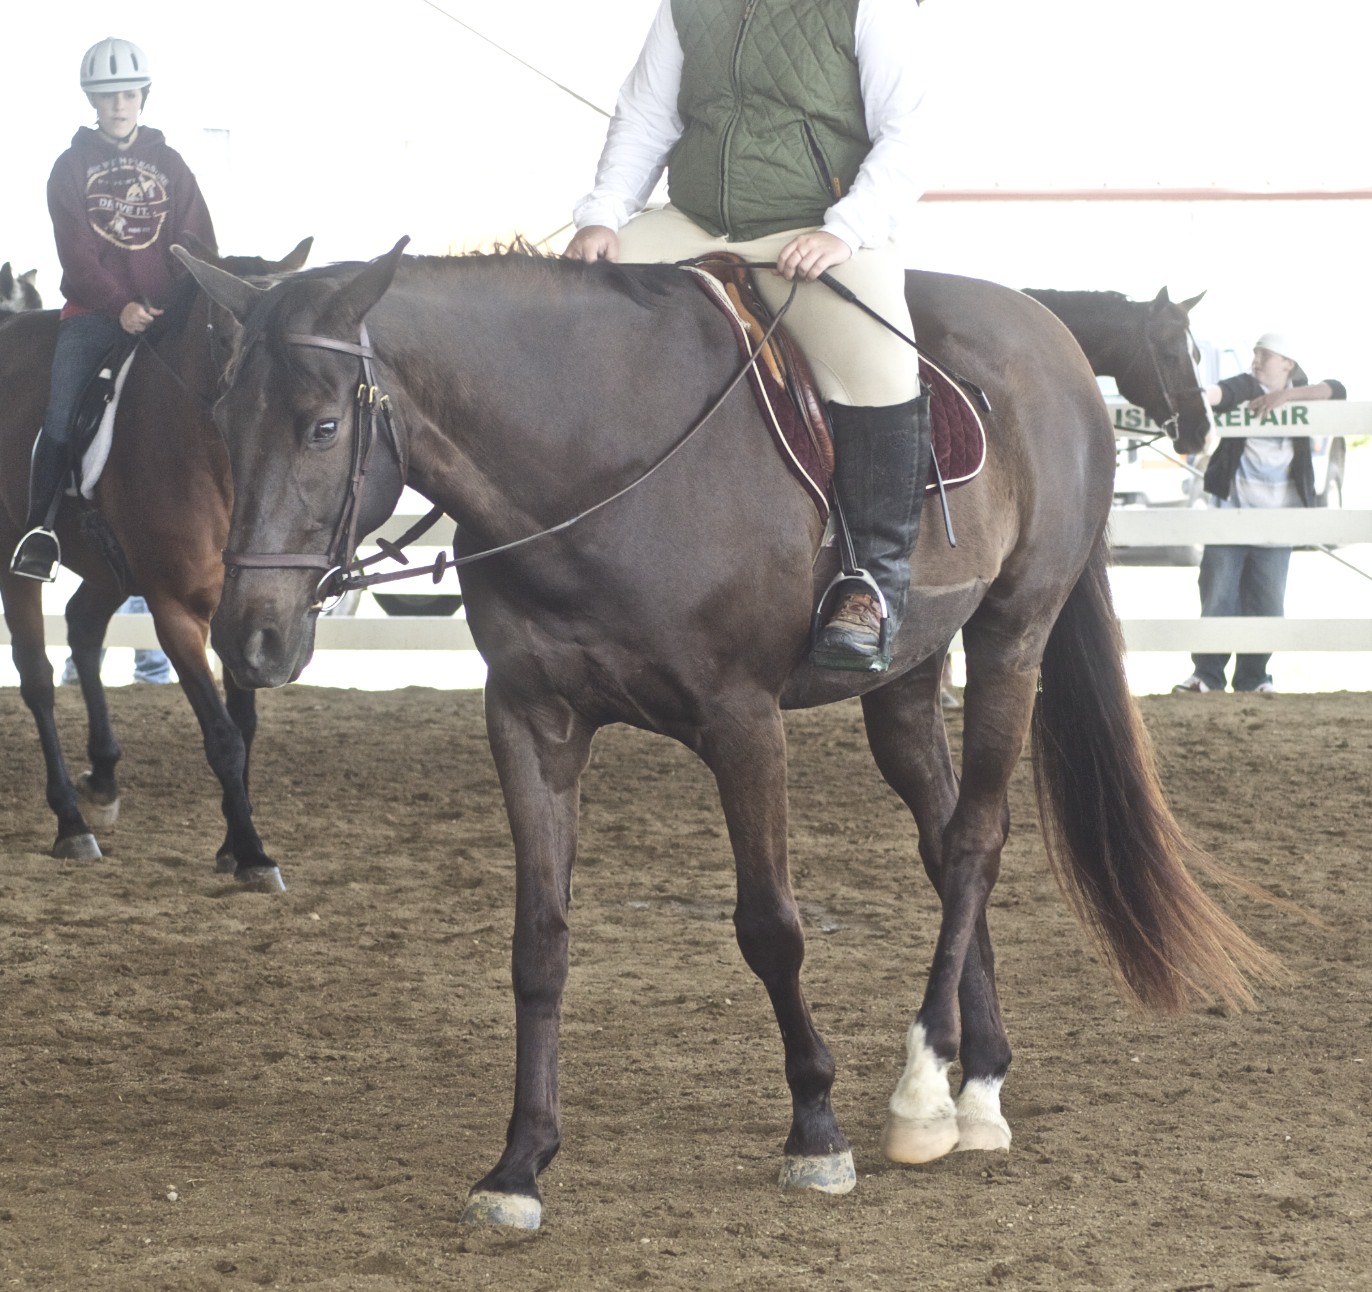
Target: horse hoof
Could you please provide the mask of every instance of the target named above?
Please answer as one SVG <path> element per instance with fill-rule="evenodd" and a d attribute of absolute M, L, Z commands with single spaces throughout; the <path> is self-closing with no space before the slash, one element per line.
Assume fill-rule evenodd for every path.
<path fill-rule="evenodd" d="M 1000 1101 L 1001 1079 L 979 1078 L 968 1080 L 957 1099 L 957 1117 L 959 1129 L 958 1150 L 999 1151 L 1009 1150 L 1011 1141 L 1010 1127 L 1001 1112 Z"/>
<path fill-rule="evenodd" d="M 234 871 L 235 878 L 241 886 L 257 891 L 281 893 L 287 890 L 278 866 L 241 866 Z"/>
<path fill-rule="evenodd" d="M 490 1225 L 527 1230 L 537 1230 L 541 1223 L 541 1202 L 536 1198 L 523 1195 L 481 1191 L 471 1194 L 460 1217 L 461 1223 L 472 1225 Z"/>
<path fill-rule="evenodd" d="M 87 833 L 56 839 L 51 854 L 55 859 L 81 861 L 91 861 L 100 859 L 103 855 L 94 835 Z"/>
<path fill-rule="evenodd" d="M 91 787 L 91 773 L 87 770 L 76 779 L 75 790 L 83 816 L 94 829 L 112 829 L 116 823 L 119 813 L 120 799 L 117 791 L 111 796 L 94 791 Z"/>
<path fill-rule="evenodd" d="M 852 1191 L 856 1183 L 856 1175 L 851 1150 L 822 1156 L 788 1156 L 784 1159 L 778 1181 L 781 1188 L 786 1191 L 809 1190 L 838 1195 Z"/>
<path fill-rule="evenodd" d="M 883 1154 L 891 1161 L 906 1164 L 919 1164 L 935 1160 L 951 1152 L 959 1143 L 959 1128 L 956 1119 L 952 1117 L 931 1121 L 912 1121 L 894 1117 L 888 1119 L 881 1145 Z"/>
<path fill-rule="evenodd" d="M 988 1120 L 969 1120 L 959 1119 L 956 1151 L 1008 1151 L 1011 1143 L 1011 1132 L 1007 1122 L 1001 1117 L 998 1121 Z"/>

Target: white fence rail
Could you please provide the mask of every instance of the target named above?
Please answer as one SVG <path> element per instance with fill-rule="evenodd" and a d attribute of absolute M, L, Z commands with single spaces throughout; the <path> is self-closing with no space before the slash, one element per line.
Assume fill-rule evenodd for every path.
<path fill-rule="evenodd" d="M 1109 533 L 1115 546 L 1153 548 L 1221 542 L 1240 543 L 1281 542 L 1297 546 L 1366 545 L 1348 555 L 1372 574 L 1372 511 L 1310 509 L 1239 511 L 1202 509 L 1114 510 Z M 1191 618 L 1129 618 L 1122 625 L 1129 650 L 1179 652 L 1372 651 L 1372 617 L 1303 619 Z M 315 642 L 319 650 L 474 650 L 466 620 L 457 617 L 320 618 Z M 111 619 L 106 644 L 117 647 L 147 647 L 157 644 L 149 616 L 120 615 Z M 65 642 L 66 628 L 62 615 L 48 614 L 44 619 L 50 645 Z M 395 539 L 418 517 L 410 514 L 393 517 L 379 534 Z M 422 577 L 409 590 L 422 594 L 433 587 Z M 0 644 L 9 642 L 8 633 L 0 623 Z M 1372 605 L 1371 583 L 1361 604 Z M 404 583 L 389 585 L 388 592 L 408 589 Z M 451 589 L 451 574 L 442 586 Z"/>
<path fill-rule="evenodd" d="M 1116 547 L 1161 548 L 1223 543 L 1353 547 L 1351 563 L 1372 574 L 1372 510 L 1308 509 L 1221 510 L 1183 507 L 1148 509 L 1118 508 L 1111 514 L 1110 539 Z M 1197 615 L 1185 618 L 1129 618 L 1122 621 L 1125 640 L 1130 652 L 1372 651 L 1372 617 L 1301 619 L 1233 618 L 1200 619 Z M 319 650 L 408 650 L 446 651 L 475 649 L 465 620 L 458 617 L 320 618 L 315 641 Z M 1319 435 L 1366 435 L 1372 432 L 1372 403 L 1327 402 L 1307 405 L 1288 405 L 1257 425 L 1241 410 L 1219 419 L 1219 435 L 1289 435 L 1293 430 Z M 123 615 L 111 620 L 106 644 L 117 647 L 147 647 L 157 644 L 149 616 Z M 407 512 L 392 517 L 377 535 L 394 540 L 419 518 L 419 512 Z M 58 614 L 44 616 L 48 642 L 55 645 L 66 641 L 65 620 Z M 411 586 L 399 582 L 386 591 L 424 593 L 433 586 L 420 577 Z M 430 541 L 447 541 L 452 531 L 440 523 Z M 1359 606 L 1372 606 L 1371 582 Z M 8 631 L 0 622 L 0 645 L 9 643 Z M 452 589 L 452 575 L 443 586 Z"/>

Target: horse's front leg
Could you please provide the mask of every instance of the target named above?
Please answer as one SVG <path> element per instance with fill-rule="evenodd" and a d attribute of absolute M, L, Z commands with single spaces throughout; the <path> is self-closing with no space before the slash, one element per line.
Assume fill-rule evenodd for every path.
<path fill-rule="evenodd" d="M 557 1066 L 561 1002 L 568 972 L 568 914 L 571 874 L 576 849 L 580 779 L 588 760 L 594 727 L 556 698 L 549 697 L 534 705 L 518 703 L 492 678 L 484 691 L 487 727 L 512 829 L 516 866 L 516 903 L 512 962 L 517 1046 L 515 1099 L 504 1152 L 495 1167 L 474 1186 L 461 1219 L 533 1230 L 541 1224 L 541 1200 L 536 1178 L 556 1154 L 561 1140 Z"/>
<path fill-rule="evenodd" d="M 209 626 L 208 611 L 199 611 L 187 602 L 152 591 L 147 595 L 160 643 L 175 668 L 179 681 L 201 728 L 206 759 L 222 788 L 221 808 L 226 824 L 225 837 L 216 854 L 216 872 L 233 874 L 242 883 L 258 883 L 273 891 L 285 891 L 278 863 L 267 854 L 254 824 L 248 789 L 248 757 L 256 725 L 255 693 L 239 688 L 229 675 L 225 681 L 226 704 L 214 679 L 206 651 Z"/>
<path fill-rule="evenodd" d="M 114 734 L 101 673 L 105 638 L 109 623 L 120 602 L 119 593 L 83 581 L 67 604 L 68 643 L 87 711 L 88 730 L 87 751 L 90 767 L 76 780 L 76 790 L 87 820 L 98 830 L 113 827 L 118 818 L 120 798 L 115 769 L 123 753 Z"/>
<path fill-rule="evenodd" d="M 40 585 L 9 573 L 7 567 L 0 574 L 0 595 L 3 599 L 5 618 L 11 637 L 13 662 L 19 675 L 21 696 L 34 718 L 46 767 L 46 800 L 57 819 L 57 836 L 50 853 L 54 858 L 66 860 L 95 860 L 103 854 L 81 812 L 76 792 L 63 757 L 54 712 L 53 669 L 46 653 Z"/>
<path fill-rule="evenodd" d="M 1022 751 L 1033 704 L 1038 668 L 1026 669 L 1005 653 L 988 654 L 964 628 L 970 678 L 966 687 L 962 775 L 956 806 L 943 834 L 938 888 L 942 906 L 940 931 L 924 998 L 907 1036 L 907 1064 L 892 1096 L 883 1149 L 894 1161 L 923 1162 L 951 1150 L 965 1137 L 968 1147 L 1009 1147 L 1010 1131 L 1000 1112 L 999 1091 L 1010 1052 L 998 1053 L 994 1036 L 1003 1035 L 995 996 L 990 942 L 985 923 L 986 905 L 997 878 L 1007 829 L 1009 781 Z M 975 1000 L 984 1023 L 994 1018 L 993 1030 L 964 1062 L 972 1065 L 954 1110 L 948 1086 L 948 1069 L 958 1054 L 961 1035 L 959 991 L 968 1002 Z"/>
<path fill-rule="evenodd" d="M 784 1040 L 786 1077 L 792 1096 L 792 1122 L 780 1175 L 782 1188 L 847 1193 L 857 1181 L 849 1144 L 839 1127 L 829 1099 L 836 1070 L 831 1055 L 813 1023 L 799 983 L 805 941 L 799 911 L 790 886 L 787 855 L 787 804 L 785 740 L 780 714 L 773 700 L 768 697 L 725 704 L 725 716 L 702 733 L 701 754 L 715 775 L 735 855 L 738 891 L 734 920 L 741 955 L 767 989 Z"/>

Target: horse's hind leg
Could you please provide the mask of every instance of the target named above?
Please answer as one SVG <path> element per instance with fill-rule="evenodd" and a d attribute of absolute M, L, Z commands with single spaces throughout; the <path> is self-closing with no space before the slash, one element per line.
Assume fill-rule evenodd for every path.
<path fill-rule="evenodd" d="M 919 852 L 943 906 L 943 920 L 924 1000 L 907 1037 L 907 1065 L 892 1097 L 884 1149 L 896 1162 L 926 1162 L 954 1148 L 1010 1148 L 1010 1127 L 1000 1111 L 1000 1088 L 1012 1057 L 996 993 L 995 962 L 984 910 L 1000 868 L 1000 853 L 1008 832 L 1007 786 L 1024 742 L 1037 671 L 1018 672 L 1003 661 L 995 664 L 995 693 L 974 670 L 971 645 L 963 738 L 963 781 L 956 787 L 941 718 L 936 669 L 931 666 L 864 699 L 868 736 L 882 774 L 910 807 L 919 825 Z M 948 1068 L 960 1051 L 962 1083 L 955 1105 L 948 1087 Z"/>
<path fill-rule="evenodd" d="M 63 757 L 54 714 L 53 670 L 46 653 L 42 614 L 41 587 L 30 580 L 16 577 L 5 571 L 0 574 L 0 592 L 12 643 L 12 657 L 20 678 L 20 693 L 35 720 L 46 768 L 46 801 L 57 818 L 58 833 L 50 854 L 58 859 L 95 860 L 103 854 L 81 813 L 76 793 Z"/>
<path fill-rule="evenodd" d="M 97 829 L 112 828 L 118 818 L 120 798 L 115 769 L 123 753 L 114 735 L 101 674 L 101 660 L 108 624 L 119 604 L 119 593 L 83 581 L 67 604 L 68 643 L 86 706 L 88 724 L 87 755 L 91 766 L 77 778 L 76 789 L 87 819 Z"/>
<path fill-rule="evenodd" d="M 580 779 L 589 758 L 593 726 L 553 696 L 535 704 L 513 700 L 497 680 L 490 679 L 485 694 L 488 734 L 505 798 L 515 846 L 516 894 L 512 973 L 515 1001 L 517 1046 L 515 1099 L 503 1153 L 496 1166 L 475 1185 L 462 1215 L 462 1221 L 531 1229 L 541 1224 L 541 1202 L 536 1178 L 557 1153 L 560 1142 L 558 1059 L 561 1002 L 568 971 L 568 915 L 572 866 L 576 850 Z"/>
<path fill-rule="evenodd" d="M 723 703 L 723 714 L 704 734 L 699 751 L 716 778 L 735 856 L 737 876 L 736 935 L 743 957 L 769 993 L 785 1046 L 785 1071 L 792 1098 L 792 1121 L 779 1182 L 783 1188 L 846 1194 L 856 1182 L 850 1146 L 839 1127 L 829 1098 L 836 1071 L 830 1053 L 812 1021 L 799 981 L 805 943 L 799 911 L 790 886 L 787 857 L 787 807 L 785 742 L 780 713 L 768 696 Z"/>

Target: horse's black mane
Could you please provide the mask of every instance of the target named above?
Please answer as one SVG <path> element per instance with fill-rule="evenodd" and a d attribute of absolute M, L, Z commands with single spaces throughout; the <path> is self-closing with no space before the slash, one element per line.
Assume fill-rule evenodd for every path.
<path fill-rule="evenodd" d="M 1085 305 L 1099 303 L 1137 305 L 1146 303 L 1135 301 L 1118 291 L 1066 290 L 1022 288 L 1022 293 L 1045 304 L 1050 300 L 1061 303 L 1077 303 Z"/>
<path fill-rule="evenodd" d="M 592 264 L 564 259 L 559 255 L 542 251 L 522 238 L 488 252 L 469 252 L 450 255 L 406 255 L 400 264 L 403 271 L 434 274 L 501 272 L 544 276 L 549 282 L 569 278 L 595 282 L 621 294 L 646 308 L 655 307 L 680 280 L 674 266 L 657 264 L 625 265 L 603 261 Z M 346 261 L 300 271 L 291 278 L 330 281 L 356 272 L 364 262 Z"/>

